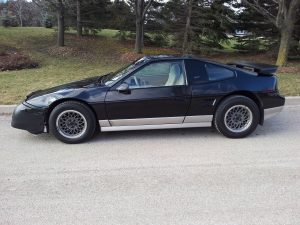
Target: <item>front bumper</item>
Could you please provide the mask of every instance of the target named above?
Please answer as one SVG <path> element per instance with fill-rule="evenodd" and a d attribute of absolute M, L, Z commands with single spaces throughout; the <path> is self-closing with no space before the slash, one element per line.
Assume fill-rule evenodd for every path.
<path fill-rule="evenodd" d="M 30 132 L 30 133 L 37 134 L 43 133 L 45 130 L 45 120 L 46 110 L 42 108 L 36 108 L 32 106 L 25 103 L 21 103 L 23 104 L 18 105 L 15 109 L 12 116 L 11 126 L 15 128 L 26 130 Z"/>

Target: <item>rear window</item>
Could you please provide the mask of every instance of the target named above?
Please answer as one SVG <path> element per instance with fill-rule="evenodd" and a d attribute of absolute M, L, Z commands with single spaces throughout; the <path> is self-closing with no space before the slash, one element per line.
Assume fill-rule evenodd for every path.
<path fill-rule="evenodd" d="M 234 71 L 231 70 L 214 64 L 207 63 L 206 65 L 206 69 L 209 81 L 213 81 L 222 80 L 234 77 L 235 75 Z"/>

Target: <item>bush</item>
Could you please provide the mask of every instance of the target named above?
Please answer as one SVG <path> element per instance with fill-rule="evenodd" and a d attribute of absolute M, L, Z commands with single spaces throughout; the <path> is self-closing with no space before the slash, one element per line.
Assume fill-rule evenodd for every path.
<path fill-rule="evenodd" d="M 134 37 L 133 33 L 129 31 L 119 30 L 117 34 L 114 36 L 117 38 L 121 41 L 124 41 L 133 39 Z"/>
<path fill-rule="evenodd" d="M 0 71 L 15 70 L 27 69 L 32 68 L 36 68 L 38 65 L 38 63 L 30 59 L 29 57 L 16 52 L 12 52 L 8 53 L 2 52 L 0 55 Z"/>
<path fill-rule="evenodd" d="M 160 47 L 164 47 L 168 46 L 168 40 L 166 35 L 164 34 L 156 34 L 158 33 L 151 35 L 145 33 L 144 36 L 144 42 L 147 44 L 154 46 Z"/>
<path fill-rule="evenodd" d="M 12 27 L 17 27 L 18 25 L 18 23 L 15 17 L 5 16 L 1 18 L 1 22 L 2 26 L 7 27 L 5 28 Z"/>
<path fill-rule="evenodd" d="M 152 40 L 155 46 L 164 47 L 168 45 L 168 42 L 166 36 L 162 34 L 155 34 L 152 38 Z"/>
<path fill-rule="evenodd" d="M 296 40 L 297 39 L 292 39 L 291 43 L 290 41 L 290 46 L 289 55 L 292 56 L 300 56 L 300 41 Z"/>
<path fill-rule="evenodd" d="M 95 28 L 89 27 L 84 27 L 83 30 L 83 34 L 87 36 L 89 35 L 96 36 L 96 35 L 98 32 L 99 31 Z"/>
<path fill-rule="evenodd" d="M 150 45 L 154 45 L 154 44 L 150 35 L 146 33 L 144 33 L 144 43 Z"/>
<path fill-rule="evenodd" d="M 266 50 L 265 46 L 263 46 L 260 39 L 259 38 L 247 37 L 241 37 L 237 39 L 237 43 L 233 46 L 233 48 L 243 52 L 250 52 L 252 53 L 263 52 Z"/>
<path fill-rule="evenodd" d="M 44 22 L 44 27 L 47 28 L 52 28 L 53 26 L 53 25 L 52 21 L 49 17 L 45 19 Z"/>
<path fill-rule="evenodd" d="M 4 17 L 6 18 L 2 18 L 1 21 L 2 26 L 6 27 L 6 28 L 10 26 L 10 21 L 8 17 Z"/>

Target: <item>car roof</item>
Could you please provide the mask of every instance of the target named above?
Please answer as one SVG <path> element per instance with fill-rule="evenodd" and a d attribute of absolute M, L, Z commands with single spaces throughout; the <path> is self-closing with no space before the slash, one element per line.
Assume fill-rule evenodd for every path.
<path fill-rule="evenodd" d="M 164 54 L 166 55 L 160 54 L 162 55 L 147 55 L 143 57 L 145 60 L 146 61 L 152 61 L 169 60 L 173 60 L 192 59 L 199 60 L 205 62 L 213 63 L 216 64 L 225 65 L 225 66 L 227 65 L 216 61 L 215 61 L 204 58 L 198 57 L 194 55 L 188 54 L 184 55 L 178 54 Z"/>
<path fill-rule="evenodd" d="M 221 66 L 226 68 L 235 70 L 236 71 L 241 71 L 252 75 L 256 75 L 256 73 L 246 70 L 223 63 L 219 62 L 204 58 L 198 57 L 194 55 L 190 54 L 183 55 L 177 54 L 162 54 L 160 55 L 147 55 L 140 59 L 144 62 L 144 63 L 154 61 L 174 60 L 195 59 L 205 63 L 210 63 Z"/>
<path fill-rule="evenodd" d="M 221 66 L 230 67 L 232 68 L 233 67 L 226 64 L 219 62 L 211 60 L 205 58 L 201 58 L 194 55 L 188 54 L 187 55 L 173 54 L 174 55 L 170 54 L 171 55 L 165 54 L 167 55 L 147 55 L 142 58 L 143 60 L 144 58 L 144 62 L 155 61 L 172 60 L 178 60 L 189 59 L 193 59 L 198 60 L 204 62 L 216 64 Z"/>
<path fill-rule="evenodd" d="M 146 55 L 144 58 L 150 61 L 159 60 L 167 60 L 180 59 L 184 59 L 195 58 L 196 60 L 196 57 L 192 55 L 188 55 L 172 54 L 163 54 L 159 55 Z"/>

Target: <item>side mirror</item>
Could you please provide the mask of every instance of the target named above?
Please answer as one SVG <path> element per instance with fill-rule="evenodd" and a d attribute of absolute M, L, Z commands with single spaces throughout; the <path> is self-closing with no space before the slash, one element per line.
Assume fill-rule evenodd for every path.
<path fill-rule="evenodd" d="M 130 93 L 129 85 L 127 83 L 123 83 L 118 87 L 116 89 L 119 93 L 123 93 L 128 94 Z"/>

